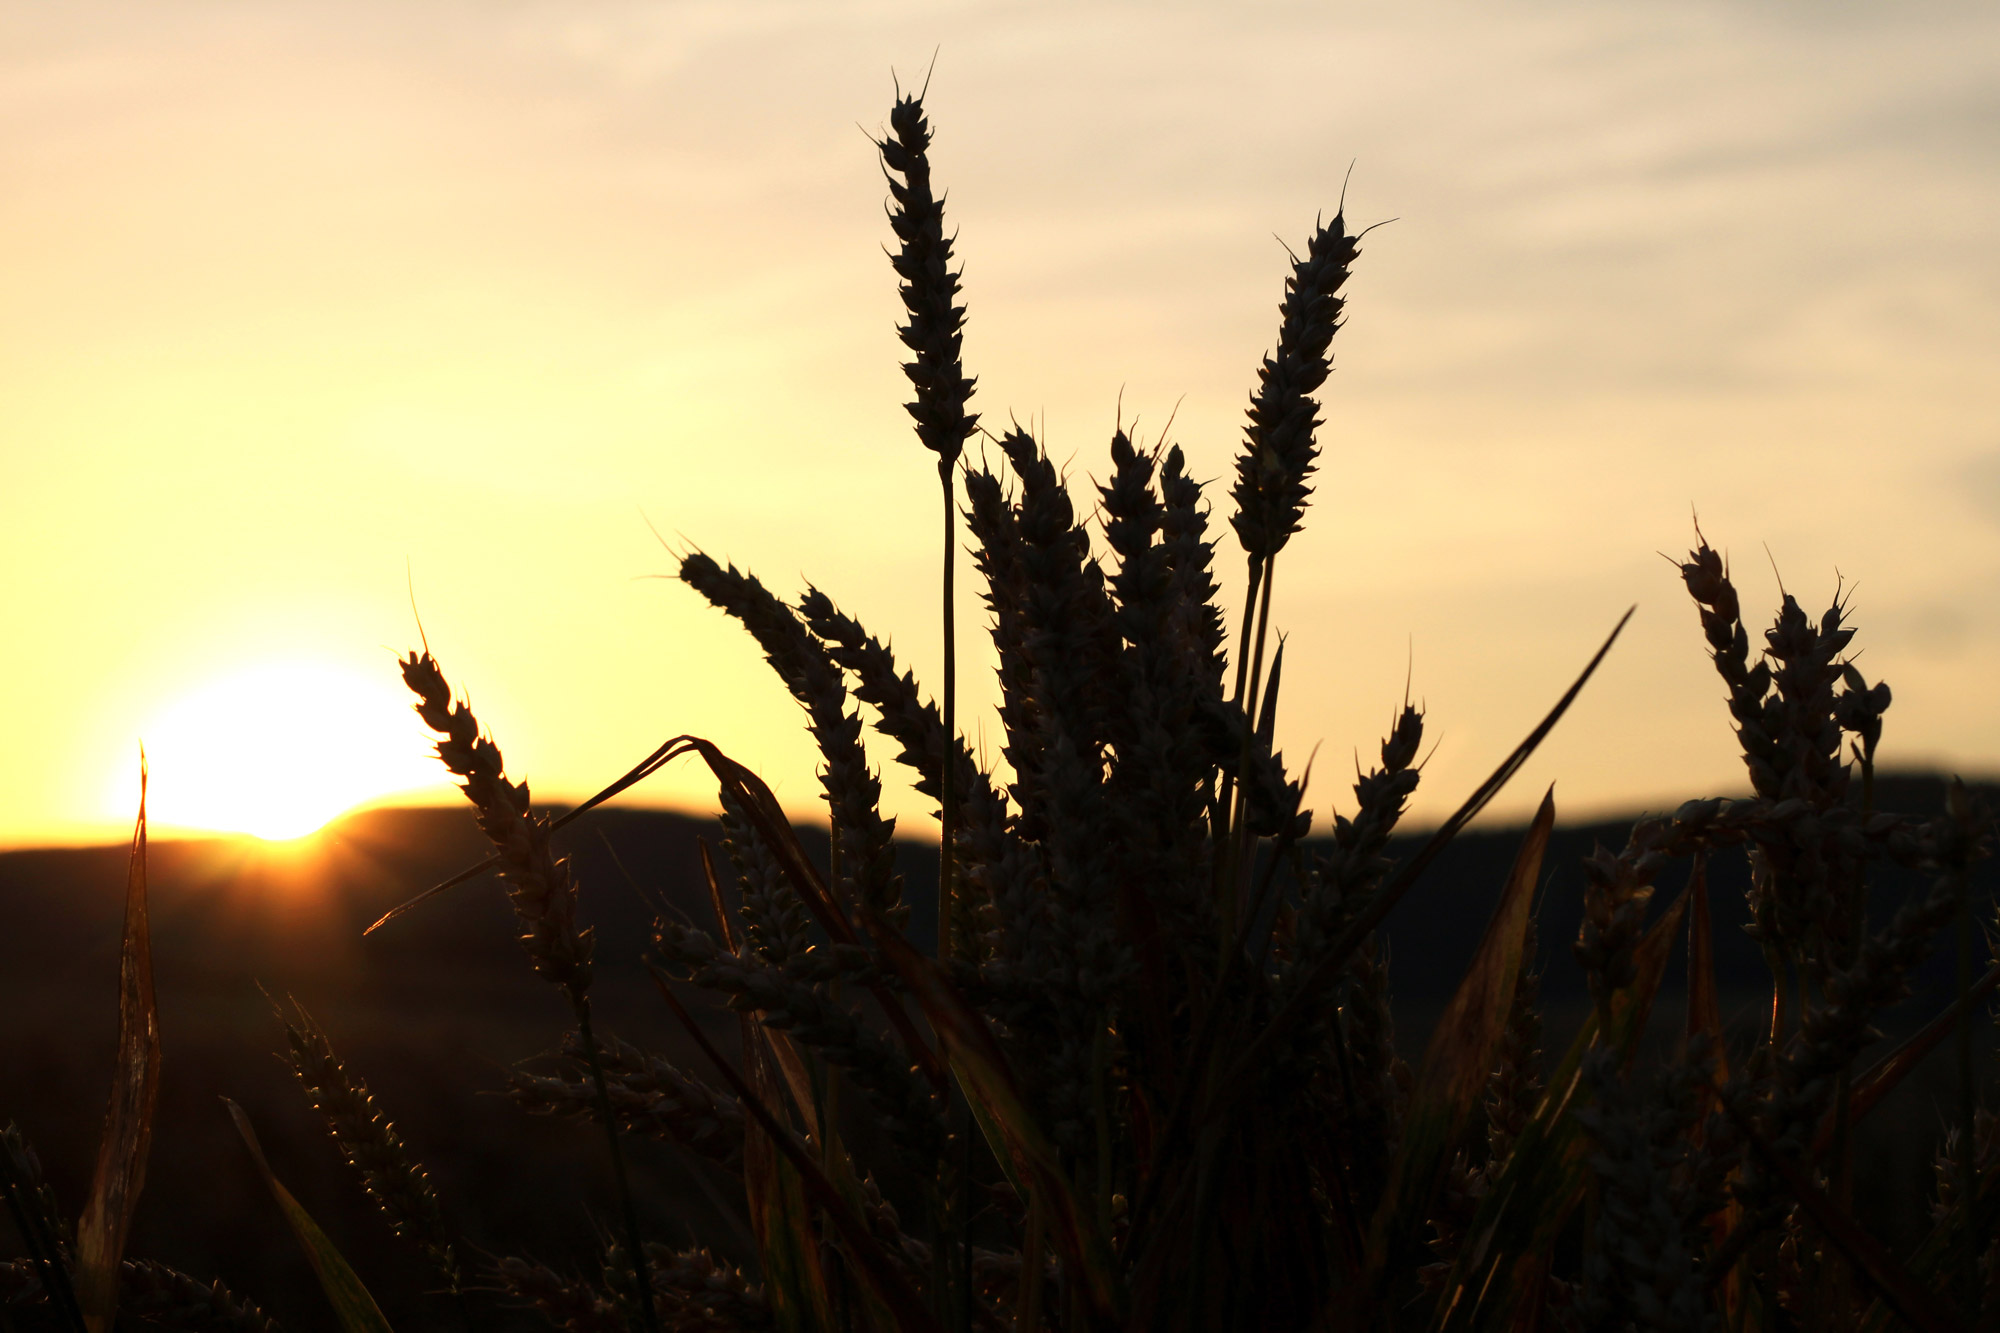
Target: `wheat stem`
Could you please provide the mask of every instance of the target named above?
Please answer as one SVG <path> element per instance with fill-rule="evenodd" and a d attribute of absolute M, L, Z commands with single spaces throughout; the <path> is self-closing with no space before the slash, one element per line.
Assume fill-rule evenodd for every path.
<path fill-rule="evenodd" d="M 1041 1206 L 1033 1193 L 1026 1202 L 1027 1216 L 1022 1247 L 1022 1271 L 1016 1327 L 1017 1333 L 1040 1333 L 1045 1271 Z"/>
<path fill-rule="evenodd" d="M 955 742 L 956 666 L 954 619 L 955 512 L 951 461 L 940 459 L 939 472 L 943 495 L 944 527 L 942 571 L 943 723 L 947 747 Z M 940 769 L 941 832 L 938 899 L 937 956 L 941 963 L 952 958 L 954 943 L 952 931 L 955 857 L 956 815 L 955 768 L 949 749 Z"/>
<path fill-rule="evenodd" d="M 1232 702 L 1243 709 L 1246 719 L 1251 715 L 1245 697 L 1255 618 L 1255 610 L 1264 575 L 1265 560 L 1254 553 L 1250 558 L 1239 640 Z M 1217 806 L 1222 813 L 1223 823 L 1215 832 L 1218 853 L 1215 864 L 1226 875 L 1228 840 L 1235 823 L 1238 774 L 1223 772 Z M 1226 880 L 1217 885 L 1218 897 L 1230 891 Z M 1226 916 L 1221 928 L 1225 939 L 1232 927 Z"/>
<path fill-rule="evenodd" d="M 973 1278 L 972 1213 L 971 1203 L 973 1146 L 969 1104 L 961 1096 L 957 1139 L 959 1154 L 955 1218 L 958 1235 L 957 1301 L 954 1313 L 959 1333 L 972 1333 L 976 1298 Z"/>
<path fill-rule="evenodd" d="M 1240 891 L 1251 844 L 1248 823 L 1247 796 L 1251 766 L 1259 739 L 1256 724 L 1276 559 L 1275 553 L 1263 558 L 1259 577 L 1252 577 L 1253 597 L 1261 584 L 1254 615 L 1246 602 L 1245 615 L 1246 632 L 1253 618 L 1256 624 L 1254 643 L 1248 658 L 1248 688 L 1240 693 L 1245 729 L 1244 741 L 1240 755 L 1230 830 L 1232 840 L 1225 873 L 1222 935 L 1223 947 L 1228 947 L 1236 932 L 1240 905 Z"/>
<path fill-rule="evenodd" d="M 613 1113 L 591 1018 L 591 1009 L 587 995 L 572 996 L 581 1041 L 592 1078 L 598 1117 L 604 1128 L 635 1285 L 641 1323 L 647 1333 L 660 1333 L 635 1204 L 632 1197 L 616 1119 Z"/>
<path fill-rule="evenodd" d="M 1265 560 L 1253 554 L 1249 562 L 1249 573 L 1242 620 L 1239 633 L 1239 647 L 1233 701 L 1248 709 L 1245 696 L 1256 607 L 1264 573 Z"/>

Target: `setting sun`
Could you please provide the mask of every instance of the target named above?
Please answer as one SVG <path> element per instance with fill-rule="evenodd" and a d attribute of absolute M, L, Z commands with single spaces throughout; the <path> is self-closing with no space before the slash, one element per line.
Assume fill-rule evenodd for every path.
<path fill-rule="evenodd" d="M 270 841 L 307 835 L 349 808 L 390 795 L 437 784 L 440 775 L 406 699 L 390 682 L 376 682 L 342 668 L 311 662 L 267 663 L 221 678 L 180 699 L 152 722 L 143 737 L 151 768 L 150 816 L 157 825 L 250 834 Z"/>

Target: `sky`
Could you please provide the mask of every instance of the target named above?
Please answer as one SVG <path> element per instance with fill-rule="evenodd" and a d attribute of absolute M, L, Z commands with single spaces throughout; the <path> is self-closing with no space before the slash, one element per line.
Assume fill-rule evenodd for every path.
<path fill-rule="evenodd" d="M 1741 767 L 1692 608 L 1669 562 L 1701 529 L 1731 557 L 1753 625 L 1775 610 L 1780 580 L 1817 615 L 1840 585 L 1852 593 L 1862 670 L 1892 685 L 1882 762 L 1993 773 L 2000 759 L 2000 10 L 1985 6 L 1690 2 L 1601 4 L 391 3 L 230 2 L 6 7 L 0 29 L 0 846 L 101 840 L 130 828 L 143 742 L 160 823 L 290 835 L 359 800 L 449 800 L 394 671 L 421 633 L 539 799 L 575 800 L 677 732 L 707 734 L 810 815 L 815 771 L 799 713 L 742 631 L 667 576 L 689 545 L 753 569 L 785 596 L 813 581 L 937 681 L 935 470 L 905 417 L 882 177 L 870 145 L 896 90 L 925 77 L 970 314 L 964 348 L 986 422 L 1030 421 L 1080 486 L 1103 474 L 1115 424 L 1182 445 L 1222 519 L 1254 368 L 1274 339 L 1287 253 L 1341 203 L 1367 236 L 1336 345 L 1315 505 L 1278 568 L 1273 623 L 1289 634 L 1280 742 L 1295 759 L 1318 747 L 1313 796 L 1323 824 L 1411 685 L 1436 744 L 1412 818 L 1438 820 L 1535 724 L 1629 605 L 1634 621 L 1581 701 L 1488 818 L 1520 818 L 1552 781 L 1566 820 L 1742 789 Z M 974 582 L 961 579 L 961 666 L 968 732 L 998 750 Z M 713 786 L 683 766 L 626 799 L 708 809 Z M 935 828 L 894 770 L 887 803 L 915 836 Z"/>

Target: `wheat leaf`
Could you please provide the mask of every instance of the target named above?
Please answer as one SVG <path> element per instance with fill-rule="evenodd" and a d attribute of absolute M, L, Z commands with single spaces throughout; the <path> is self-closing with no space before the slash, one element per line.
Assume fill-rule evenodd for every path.
<path fill-rule="evenodd" d="M 1586 1188 L 1587 1173 L 1581 1129 L 1573 1114 L 1582 1090 L 1582 1056 L 1596 1043 L 1615 1044 L 1629 1055 L 1644 1029 L 1690 900 L 1685 890 L 1649 929 L 1634 951 L 1635 981 L 1612 997 L 1608 1030 L 1602 1030 L 1595 1010 L 1586 1019 L 1548 1084 L 1544 1097 L 1478 1208 L 1461 1254 L 1448 1278 L 1432 1327 L 1442 1333 L 1492 1327 L 1510 1317 L 1536 1290 L 1530 1280 Z"/>
<path fill-rule="evenodd" d="M 1273 657 L 1260 706 L 1256 729 L 1257 738 L 1264 748 L 1271 748 L 1275 737 L 1277 705 L 1282 676 L 1285 642 L 1282 636 Z"/>
<path fill-rule="evenodd" d="M 1032 1191 L 1027 1197 L 1042 1206 L 1064 1260 L 1084 1276 L 1085 1293 L 1101 1320 L 1116 1321 L 1121 1300 L 1107 1244 L 1090 1220 L 1090 1213 L 1061 1166 L 1055 1147 L 1032 1114 L 1004 1055 L 981 1015 L 951 986 L 933 960 L 924 957 L 872 913 L 863 918 L 883 958 L 905 982 L 931 1024 L 997 1158 L 1010 1165 L 1009 1180 Z"/>
<path fill-rule="evenodd" d="M 1485 1089 L 1505 1031 L 1521 966 L 1526 933 L 1532 918 L 1533 896 L 1555 816 L 1552 787 L 1544 798 L 1521 845 L 1473 961 L 1434 1028 L 1417 1073 L 1403 1125 L 1401 1143 L 1370 1235 L 1370 1263 L 1379 1271 L 1392 1244 L 1413 1244 L 1427 1221 L 1446 1168 Z"/>
<path fill-rule="evenodd" d="M 771 1135 L 754 1118 L 745 1126 L 744 1179 L 749 1213 L 775 1323 L 786 1333 L 808 1333 L 832 1326 L 831 1308 L 825 1275 L 802 1180 Z M 746 1015 L 741 1017 L 743 1046 L 750 1069 L 750 1081 L 757 1094 L 775 1104 L 777 1089 L 756 1042 L 756 1024 Z"/>
<path fill-rule="evenodd" d="M 872 1287 L 874 1296 L 893 1313 L 898 1333 L 940 1333 L 938 1325 L 900 1271 L 890 1261 L 862 1219 L 750 1083 L 726 1061 L 673 992 L 666 977 L 656 969 L 652 973 L 655 985 L 678 1021 L 737 1096 L 744 1111 L 797 1174 L 800 1183 L 840 1233 L 843 1251 L 862 1280 Z"/>
<path fill-rule="evenodd" d="M 1333 943 L 1327 947 L 1286 1002 L 1236 1060 L 1218 1084 L 1221 1094 L 1201 1119 L 1210 1119 L 1228 1099 L 1246 1095 L 1259 1084 L 1248 1076 L 1305 1017 L 1314 998 L 1334 981 L 1349 955 L 1367 938 L 1446 846 L 1494 798 L 1548 736 L 1600 666 L 1635 611 L 1630 608 L 1550 712 L 1426 842 L 1423 848 L 1374 894 Z"/>
<path fill-rule="evenodd" d="M 147 895 L 146 770 L 142 753 L 140 806 L 130 852 L 120 964 L 119 1029 L 116 1069 L 88 1201 L 79 1223 L 75 1291 L 89 1333 L 107 1333 L 116 1314 L 120 1263 L 133 1212 L 144 1182 L 159 1081 L 160 1045 L 150 949 Z"/>
<path fill-rule="evenodd" d="M 1728 1070 L 1715 968 L 1712 924 L 1708 898 L 1705 858 L 1697 858 L 1690 881 L 1687 1014 L 1685 1033 L 1689 1039 L 1704 1037 L 1709 1039 L 1715 1081 L 1727 1082 Z"/>
<path fill-rule="evenodd" d="M 1685 1036 L 1689 1044 L 1704 1038 L 1714 1080 L 1720 1084 L 1728 1079 L 1728 1061 L 1715 972 L 1712 920 L 1709 907 L 1706 857 L 1696 856 L 1690 880 L 1689 935 L 1687 963 L 1687 1010 Z M 1732 1198 L 1706 1221 L 1712 1245 L 1722 1245 L 1741 1217 L 1741 1204 Z M 1733 1272 L 1723 1278 L 1725 1308 L 1735 1309 L 1741 1302 L 1741 1284 Z M 1707 1110 L 1714 1100 L 1703 1093 L 1701 1114 L 1697 1116 L 1694 1131 L 1699 1143 Z"/>
<path fill-rule="evenodd" d="M 338 1249 L 273 1173 L 247 1116 L 233 1100 L 223 1099 L 237 1129 L 335 1311 L 345 1333 L 391 1333 L 391 1327 L 375 1301 Z"/>
<path fill-rule="evenodd" d="M 1796 1164 L 1776 1149 L 1744 1112 L 1723 1096 L 1723 1108 L 1825 1237 L 1841 1251 L 1892 1311 L 1920 1333 L 1970 1333 L 1965 1324 L 1940 1300 L 1823 1192 Z"/>
<path fill-rule="evenodd" d="M 777 1064 L 808 1135 L 817 1138 L 820 1134 L 808 1072 L 794 1045 L 786 1034 L 754 1024 L 748 1015 L 743 1015 L 742 1050 L 748 1052 L 760 1040 L 764 1042 L 770 1056 Z M 700 838 L 697 848 L 713 911 L 725 947 L 732 953 L 740 952 L 740 939 L 724 900 L 719 879 L 707 841 Z"/>
<path fill-rule="evenodd" d="M 550 831 L 559 830 L 594 808 L 629 788 L 687 752 L 686 737 L 676 737 L 657 748 L 618 779 L 583 802 L 551 821 Z M 504 859 L 501 853 L 495 853 L 390 909 L 362 932 L 365 937 L 451 888 L 469 881 L 485 871 L 498 868 Z"/>
<path fill-rule="evenodd" d="M 680 742 L 699 754 L 771 850 L 789 880 L 823 928 L 838 942 L 860 946 L 861 939 L 813 866 L 770 789 L 753 773 L 725 755 L 712 743 L 696 737 L 682 737 Z M 935 1087 L 942 1089 L 947 1081 L 938 1056 L 918 1034 L 901 1004 L 878 983 L 868 986 L 913 1060 Z"/>
<path fill-rule="evenodd" d="M 1961 1015 L 1984 1000 L 2000 983 L 2000 964 L 1995 964 L 1986 974 L 1928 1024 L 1879 1060 L 1855 1081 L 1851 1115 L 1856 1121 L 1877 1105 L 1948 1035 L 1954 1031 Z M 1832 1115 L 1830 1111 L 1816 1135 L 1813 1150 L 1816 1156 L 1829 1148 L 1833 1135 Z"/>

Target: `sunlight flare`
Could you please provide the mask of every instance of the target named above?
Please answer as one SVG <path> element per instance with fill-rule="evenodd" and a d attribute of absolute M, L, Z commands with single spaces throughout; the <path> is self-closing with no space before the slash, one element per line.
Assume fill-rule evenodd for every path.
<path fill-rule="evenodd" d="M 147 727 L 143 737 L 152 770 L 152 812 L 157 824 L 286 840 L 310 834 L 347 809 L 397 794 L 438 785 L 438 775 L 419 724 L 389 677 L 379 682 L 343 667 L 314 662 L 274 662 L 254 666 L 209 683 L 176 701 Z"/>

